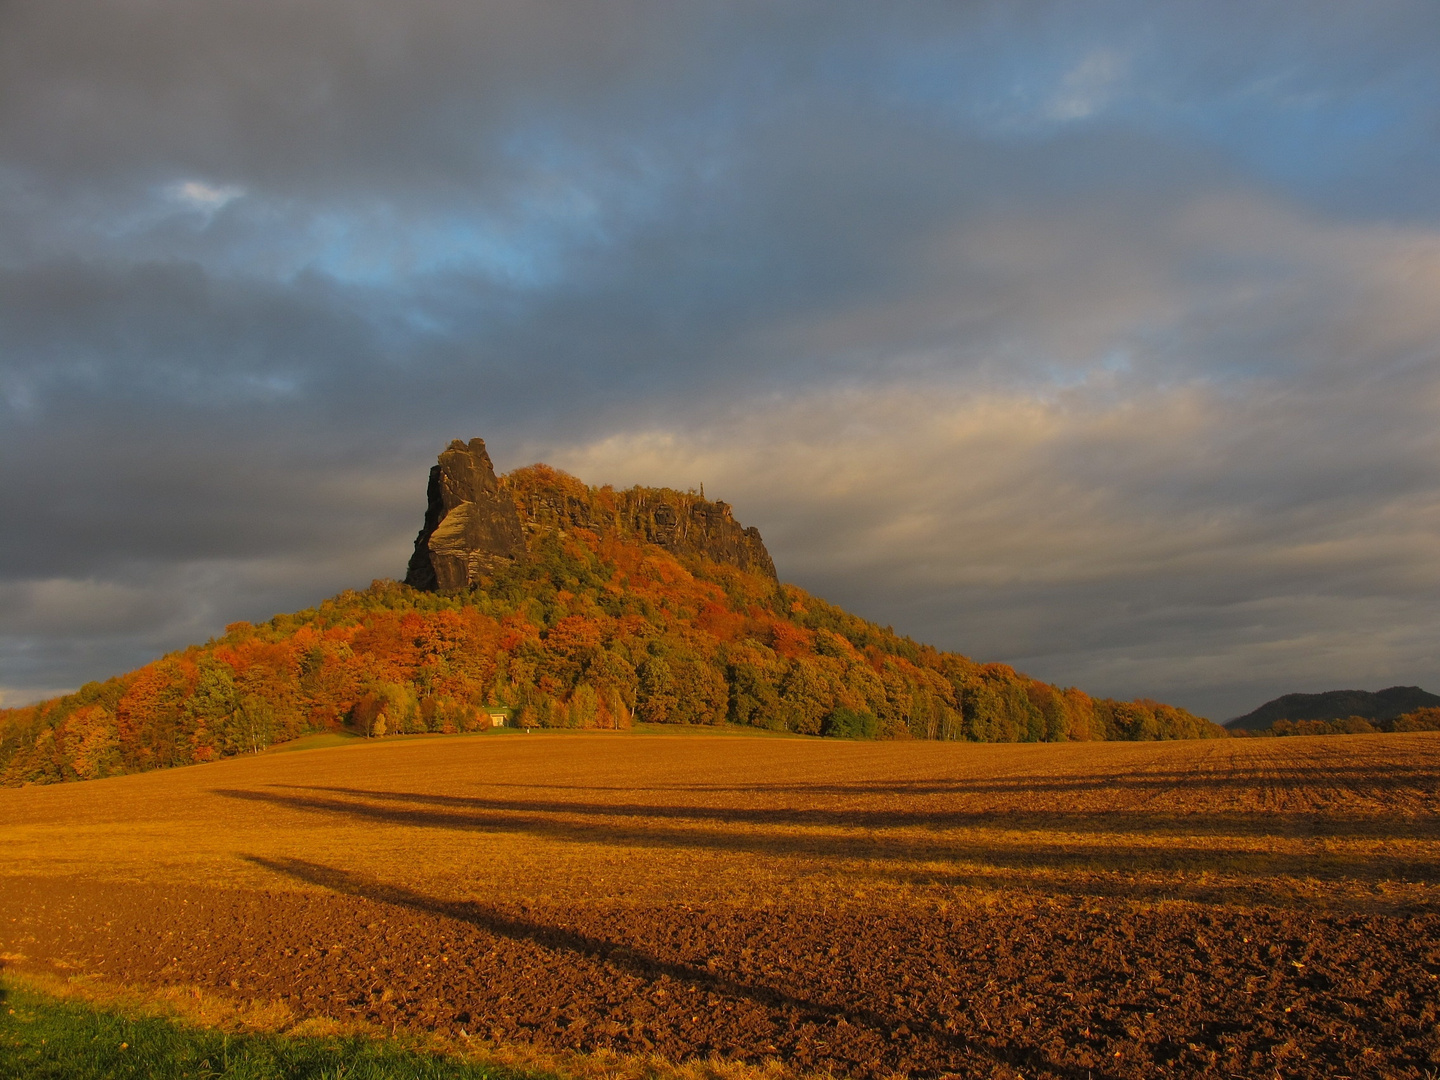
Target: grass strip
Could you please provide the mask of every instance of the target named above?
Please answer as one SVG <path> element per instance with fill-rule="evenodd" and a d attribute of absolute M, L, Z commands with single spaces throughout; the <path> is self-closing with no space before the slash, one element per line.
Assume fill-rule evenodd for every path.
<path fill-rule="evenodd" d="M 354 1036 L 334 1037 L 228 1032 L 198 1028 L 167 1018 L 100 1009 L 82 1002 L 58 1001 L 12 985 L 0 987 L 0 1076 L 22 1080 L 206 1080 L 447 1080 L 524 1080 L 539 1075 L 496 1066 L 468 1063 L 407 1048 L 384 1040 Z"/>

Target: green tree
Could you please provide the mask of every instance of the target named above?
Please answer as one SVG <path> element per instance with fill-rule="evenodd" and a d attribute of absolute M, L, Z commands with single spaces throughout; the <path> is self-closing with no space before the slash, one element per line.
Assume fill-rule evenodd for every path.
<path fill-rule="evenodd" d="M 243 698 L 235 715 L 235 729 L 241 738 L 244 750 L 257 754 L 273 742 L 275 734 L 275 707 L 269 700 L 257 694 L 249 694 Z"/>
<path fill-rule="evenodd" d="M 853 739 L 875 739 L 880 730 L 880 721 L 875 715 L 867 710 L 854 709 L 844 706 L 840 706 L 829 713 L 822 722 L 821 733 L 827 737 Z"/>
<path fill-rule="evenodd" d="M 668 663 L 662 657 L 652 656 L 642 662 L 638 670 L 637 717 L 645 722 L 660 723 L 671 722 L 680 701 L 674 676 Z"/>
<path fill-rule="evenodd" d="M 237 752 L 243 745 L 243 738 L 233 724 L 237 703 L 233 671 L 230 666 L 211 654 L 203 654 L 198 661 L 196 683 L 185 705 L 184 725 L 192 750 L 192 760 L 207 760 L 214 756 Z"/>

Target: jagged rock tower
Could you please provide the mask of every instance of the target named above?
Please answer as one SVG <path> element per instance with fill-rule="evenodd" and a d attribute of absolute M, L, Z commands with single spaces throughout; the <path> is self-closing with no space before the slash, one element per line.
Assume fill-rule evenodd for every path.
<path fill-rule="evenodd" d="M 775 567 L 757 529 L 735 522 L 728 504 L 674 489 L 637 487 L 622 491 L 590 488 L 567 474 L 542 465 L 528 466 L 498 479 L 483 440 L 476 438 L 467 443 L 453 440 L 430 472 L 427 511 L 404 582 L 419 589 L 452 591 L 466 588 L 523 558 L 536 538 L 578 530 L 631 543 L 653 544 L 681 558 L 723 563 L 776 580 Z"/>
<path fill-rule="evenodd" d="M 429 477 L 427 511 L 408 568 L 405 584 L 428 590 L 456 590 L 474 585 L 480 578 L 514 562 L 525 554 L 525 543 L 517 510 L 511 496 L 501 489 L 483 440 L 475 437 L 468 445 L 456 439 L 440 456 Z"/>

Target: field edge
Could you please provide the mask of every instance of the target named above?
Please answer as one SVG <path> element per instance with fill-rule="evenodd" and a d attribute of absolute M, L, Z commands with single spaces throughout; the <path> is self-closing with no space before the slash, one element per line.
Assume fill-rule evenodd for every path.
<path fill-rule="evenodd" d="M 657 1055 L 549 1052 L 528 1043 L 499 1043 L 478 1037 L 464 1042 L 432 1033 L 386 1030 L 373 1024 L 322 1017 L 297 1018 L 281 1005 L 227 1000 L 193 986 L 157 987 L 115 984 L 90 976 L 60 977 L 10 966 L 15 957 L 0 957 L 0 1066 L 8 1061 L 20 1067 L 12 1076 L 79 1077 L 144 1076 L 161 1080 L 188 1075 L 198 1059 L 214 1057 L 214 1039 L 236 1040 L 230 1052 L 238 1056 L 255 1049 L 289 1065 L 284 1073 L 208 1072 L 212 1076 L 346 1077 L 430 1080 L 835 1080 L 830 1074 L 797 1071 L 772 1058 L 761 1065 L 715 1058 L 674 1062 Z M 28 1073 L 18 1058 L 36 1044 L 21 1038 L 23 1026 L 39 1021 L 44 1029 L 41 1046 L 67 1038 L 72 1046 L 88 1035 L 84 1047 L 109 1054 L 104 1064 L 83 1072 L 77 1063 L 45 1062 L 45 1071 Z M 141 1049 L 139 1037 L 129 1048 L 113 1039 L 98 1049 L 93 1045 L 105 1028 L 140 1030 L 151 1040 L 164 1039 L 161 1059 L 125 1061 L 124 1052 Z"/>

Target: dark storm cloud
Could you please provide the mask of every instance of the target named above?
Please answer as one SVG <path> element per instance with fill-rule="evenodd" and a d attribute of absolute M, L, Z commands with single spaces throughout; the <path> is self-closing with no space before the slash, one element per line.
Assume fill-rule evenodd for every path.
<path fill-rule="evenodd" d="M 1168 694 L 1213 711 L 1330 678 L 1440 683 L 1422 642 L 1433 625 L 1437 382 L 1440 197 L 1426 180 L 1440 165 L 1440 22 L 1429 4 L 1333 5 L 917 5 L 225 2 L 11 3 L 0 12 L 0 689 L 17 698 L 118 671 L 240 618 L 260 618 L 403 567 L 429 461 L 448 437 L 484 433 L 502 467 L 548 456 L 593 480 L 707 483 L 765 529 L 785 573 L 915 634 L 1104 692 Z"/>

